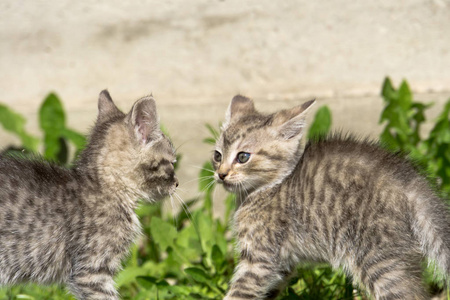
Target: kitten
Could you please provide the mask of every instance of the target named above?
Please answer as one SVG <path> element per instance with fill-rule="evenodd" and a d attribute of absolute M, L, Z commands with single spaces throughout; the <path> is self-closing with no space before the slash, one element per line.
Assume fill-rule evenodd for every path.
<path fill-rule="evenodd" d="M 424 299 L 428 296 L 421 282 L 421 263 L 424 256 L 434 260 L 447 276 L 450 272 L 450 218 L 446 206 L 430 189 L 425 178 L 419 175 L 405 159 L 381 149 L 376 143 L 363 141 L 337 135 L 308 143 L 302 153 L 300 141 L 305 123 L 305 115 L 315 101 L 310 101 L 296 107 L 271 114 L 262 114 L 256 111 L 252 100 L 241 96 L 235 96 L 230 104 L 214 154 L 215 179 L 229 191 L 237 193 L 240 204 L 235 213 L 234 219 L 240 257 L 230 288 L 225 299 L 271 299 L 276 297 L 289 275 L 294 272 L 299 262 L 305 261 L 328 262 L 335 268 L 341 267 L 375 299 Z"/>
<path fill-rule="evenodd" d="M 63 283 L 77 299 L 118 299 L 113 277 L 121 267 L 121 260 L 127 253 L 130 246 L 140 232 L 139 221 L 134 211 L 140 198 L 153 202 L 173 193 L 178 184 L 174 171 L 175 152 L 170 140 L 160 131 L 154 98 L 148 97 L 139 99 L 128 114 L 122 113 L 114 104 L 107 90 L 100 93 L 98 104 L 99 114 L 87 145 L 73 168 L 69 169 L 41 160 L 29 160 L 4 156 L 0 157 L 0 285 L 10 285 L 26 282 L 42 284 Z"/>

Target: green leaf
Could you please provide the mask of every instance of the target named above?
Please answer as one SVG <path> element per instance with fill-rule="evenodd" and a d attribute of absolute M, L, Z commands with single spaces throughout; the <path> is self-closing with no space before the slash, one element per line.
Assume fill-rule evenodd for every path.
<path fill-rule="evenodd" d="M 18 113 L 8 108 L 7 106 L 0 104 L 0 123 L 3 127 L 6 130 L 17 135 L 20 139 L 24 147 L 28 149 L 28 150 L 37 151 L 38 146 L 39 142 L 39 139 L 27 133 L 25 129 L 25 125 L 26 121 L 24 117 Z"/>
<path fill-rule="evenodd" d="M 58 139 L 59 145 L 59 150 L 56 157 L 57 161 L 61 163 L 62 164 L 67 164 L 68 162 L 69 156 L 68 158 L 69 152 L 68 146 L 65 139 L 61 137 Z"/>
<path fill-rule="evenodd" d="M 207 191 L 205 192 L 211 191 L 214 187 L 215 183 L 214 176 L 214 168 L 211 162 L 207 161 L 209 162 L 205 162 L 201 170 L 200 169 L 199 182 L 199 190 L 202 191 Z"/>
<path fill-rule="evenodd" d="M 30 150 L 35 152 L 38 150 L 39 140 L 39 139 L 25 132 L 21 132 L 19 135 L 19 136 L 24 147 Z"/>
<path fill-rule="evenodd" d="M 177 286 L 173 285 L 175 286 L 168 286 L 167 289 L 169 291 L 175 295 L 179 296 L 184 295 L 182 296 L 187 296 L 191 293 L 192 289 L 192 287 L 186 286 Z"/>
<path fill-rule="evenodd" d="M 326 106 L 322 106 L 316 113 L 314 120 L 311 125 L 309 130 L 308 137 L 310 139 L 326 136 L 331 128 L 332 118 L 330 109 Z"/>
<path fill-rule="evenodd" d="M 139 267 L 126 267 L 125 269 L 120 272 L 117 276 L 115 280 L 117 288 L 135 281 L 137 276 L 143 276 L 147 275 L 148 271 L 146 269 Z"/>
<path fill-rule="evenodd" d="M 21 115 L 8 108 L 8 107 L 2 104 L 0 104 L 0 121 L 5 130 L 15 133 L 19 133 L 23 131 L 24 130 L 24 126 L 26 122 L 25 118 Z"/>
<path fill-rule="evenodd" d="M 436 142 L 440 144 L 445 143 L 450 143 L 450 99 L 448 100 L 446 104 L 442 113 L 440 114 L 434 127 L 431 131 L 430 134 L 430 139 L 432 138 L 436 140 Z"/>
<path fill-rule="evenodd" d="M 137 276 L 136 279 L 137 283 L 146 289 L 150 289 L 154 286 L 156 285 L 158 287 L 165 287 L 170 285 L 164 280 L 158 280 L 157 278 L 149 276 Z"/>
<path fill-rule="evenodd" d="M 434 105 L 433 103 L 427 104 L 425 104 L 416 102 L 412 104 L 411 108 L 415 109 L 416 111 L 413 116 L 413 118 L 417 124 L 423 123 L 426 119 L 425 114 L 425 110 L 429 108 Z"/>
<path fill-rule="evenodd" d="M 169 246 L 172 247 L 174 246 L 174 241 L 177 236 L 177 232 L 175 227 L 169 223 L 164 221 L 157 217 L 153 217 L 150 224 L 151 232 L 153 238 L 156 243 L 160 246 L 161 250 L 166 250 Z"/>
<path fill-rule="evenodd" d="M 141 286 L 146 289 L 149 289 L 156 285 L 157 285 L 157 279 L 153 277 L 149 276 L 137 276 L 136 279 L 137 283 Z"/>
<path fill-rule="evenodd" d="M 198 236 L 195 228 L 191 223 L 190 225 L 182 229 L 178 234 L 176 242 L 178 246 L 183 248 L 182 252 L 183 252 L 184 256 L 192 261 L 198 260 L 202 253 L 202 247 Z"/>
<path fill-rule="evenodd" d="M 45 146 L 44 155 L 46 159 L 58 161 L 61 163 L 67 163 L 68 149 L 65 144 L 65 140 L 62 140 L 63 135 L 62 134 L 65 128 L 65 114 L 60 100 L 56 94 L 50 93 L 41 105 L 39 113 L 39 118 L 40 126 L 44 133 L 44 144 Z"/>
<path fill-rule="evenodd" d="M 219 130 L 215 129 L 212 125 L 208 124 L 205 124 L 206 127 L 212 136 L 213 141 L 214 139 L 214 143 L 215 145 L 215 141 L 219 138 L 220 134 Z"/>
<path fill-rule="evenodd" d="M 207 138 L 203 139 L 203 142 L 207 144 L 214 145 L 216 144 L 216 140 L 213 138 Z"/>
<path fill-rule="evenodd" d="M 63 137 L 64 137 L 68 140 L 74 144 L 78 151 L 85 147 L 86 141 L 86 137 L 83 135 L 73 130 L 66 128 L 64 128 L 61 133 Z"/>
<path fill-rule="evenodd" d="M 230 193 L 225 200 L 225 217 L 224 219 L 227 223 L 230 219 L 230 215 L 231 217 L 232 212 L 234 212 L 236 207 L 236 195 Z"/>
<path fill-rule="evenodd" d="M 202 246 L 203 251 L 208 254 L 208 251 L 211 251 L 211 247 L 215 244 L 215 236 L 213 224 L 211 218 L 211 216 L 205 214 L 200 211 L 198 211 L 195 216 L 195 220 L 198 227 L 198 229 L 200 236 L 200 242 Z"/>
<path fill-rule="evenodd" d="M 388 103 L 381 113 L 380 122 L 379 120 L 380 125 L 384 121 L 394 120 L 395 119 L 397 114 L 396 111 L 396 105 L 395 105 L 392 103 Z"/>
<path fill-rule="evenodd" d="M 225 259 L 223 254 L 219 247 L 220 246 L 214 245 L 212 248 L 211 255 L 211 259 L 217 272 L 220 272 Z"/>
<path fill-rule="evenodd" d="M 402 110 L 405 111 L 409 110 L 411 106 L 412 102 L 412 94 L 408 84 L 405 80 L 402 82 L 398 91 L 398 96 L 399 104 Z"/>
<path fill-rule="evenodd" d="M 58 133 L 54 135 L 58 135 L 65 127 L 65 114 L 60 100 L 58 96 L 54 93 L 50 93 L 46 98 L 41 106 L 39 113 L 40 126 L 42 130 L 46 133 Z"/>
<path fill-rule="evenodd" d="M 396 92 L 393 87 L 392 83 L 389 77 L 386 77 L 383 83 L 382 88 L 381 94 L 383 97 L 385 101 L 387 101 L 391 100 L 396 97 Z"/>
<path fill-rule="evenodd" d="M 67 153 L 61 153 L 61 151 L 67 151 L 67 147 L 65 147 L 64 140 L 59 136 L 52 133 L 44 135 L 44 142 L 45 148 L 44 153 L 44 157 L 48 160 L 58 161 L 58 158 L 65 157 L 67 157 Z M 63 164 L 67 161 L 62 161 Z"/>
<path fill-rule="evenodd" d="M 209 283 L 209 282 L 211 278 L 201 269 L 193 267 L 189 268 L 187 268 L 184 270 L 186 274 L 187 274 L 192 277 L 193 280 L 200 283 Z"/>

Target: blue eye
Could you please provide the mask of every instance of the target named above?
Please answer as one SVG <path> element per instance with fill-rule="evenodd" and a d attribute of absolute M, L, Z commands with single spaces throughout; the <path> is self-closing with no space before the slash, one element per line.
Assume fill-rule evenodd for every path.
<path fill-rule="evenodd" d="M 246 163 L 249 159 L 251 154 L 249 153 L 243 152 L 239 152 L 237 156 L 237 162 L 242 163 L 240 164 Z"/>

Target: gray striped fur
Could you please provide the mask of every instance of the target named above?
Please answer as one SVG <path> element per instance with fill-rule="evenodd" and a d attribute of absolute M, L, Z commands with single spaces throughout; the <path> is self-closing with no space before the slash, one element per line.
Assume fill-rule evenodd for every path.
<path fill-rule="evenodd" d="M 225 299 L 273 299 L 300 262 L 327 262 L 335 268 L 342 268 L 374 299 L 425 299 L 429 297 L 422 284 L 421 265 L 425 257 L 437 262 L 437 266 L 448 276 L 450 272 L 450 219 L 446 204 L 433 193 L 427 182 L 404 157 L 386 152 L 376 143 L 335 134 L 323 139 L 308 142 L 304 148 L 300 142 L 305 115 L 313 102 L 308 102 L 292 109 L 266 115 L 256 111 L 251 100 L 241 96 L 236 96 L 229 107 L 221 135 L 216 144 L 216 149 L 222 156 L 221 161 L 213 161 L 216 180 L 238 196 L 239 205 L 234 217 L 234 227 L 237 237 L 240 260 Z M 239 163 L 235 156 L 240 152 L 250 153 L 251 157 L 247 163 Z"/>
<path fill-rule="evenodd" d="M 29 282 L 41 284 L 64 283 L 77 299 L 118 299 L 118 294 L 114 286 L 113 277 L 121 267 L 121 260 L 128 253 L 128 249 L 140 232 L 139 221 L 134 211 L 140 199 L 155 201 L 175 191 L 177 181 L 172 164 L 175 154 L 172 145 L 159 129 L 154 98 L 144 97 L 135 103 L 130 113 L 124 114 L 116 108 L 107 91 L 103 91 L 99 98 L 99 114 L 88 143 L 74 167 L 69 169 L 36 158 L 32 160 L 1 155 L 0 160 L 0 285 L 10 285 Z"/>

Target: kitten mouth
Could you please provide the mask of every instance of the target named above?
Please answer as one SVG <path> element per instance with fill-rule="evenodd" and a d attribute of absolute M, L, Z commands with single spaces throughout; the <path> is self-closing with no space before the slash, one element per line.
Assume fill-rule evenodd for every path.
<path fill-rule="evenodd" d="M 237 184 L 231 182 L 227 180 L 227 178 L 224 179 L 226 180 L 219 179 L 221 178 L 216 178 L 216 183 L 221 184 L 222 184 L 225 189 L 230 192 L 235 193 L 240 191 L 240 186 Z"/>
<path fill-rule="evenodd" d="M 169 192 L 168 195 L 171 196 L 176 193 L 176 187 L 172 188 Z"/>
<path fill-rule="evenodd" d="M 231 192 L 235 192 L 239 191 L 239 186 L 232 183 L 221 180 L 219 180 L 218 183 L 222 184 L 227 191 Z"/>

